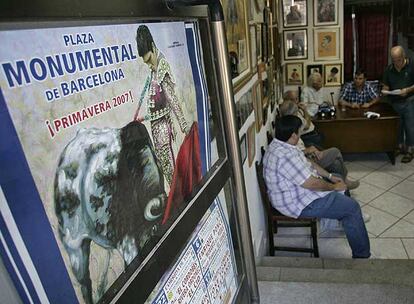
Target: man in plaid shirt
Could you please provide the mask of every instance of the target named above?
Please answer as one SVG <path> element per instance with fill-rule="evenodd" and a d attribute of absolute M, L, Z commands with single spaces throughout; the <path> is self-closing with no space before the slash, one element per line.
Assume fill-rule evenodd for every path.
<path fill-rule="evenodd" d="M 268 147 L 263 160 L 263 172 L 269 197 L 273 207 L 283 214 L 293 218 L 310 217 L 336 219 L 342 221 L 344 230 L 352 251 L 353 258 L 370 258 L 370 244 L 359 203 L 342 193 L 348 188 L 341 178 L 334 176 L 315 164 L 311 164 L 296 145 L 299 139 L 299 129 L 302 123 L 300 119 L 292 114 L 276 119 L 276 125 L 275 138 Z"/>
<path fill-rule="evenodd" d="M 358 69 L 355 74 L 354 81 L 351 83 L 346 84 L 340 97 L 339 104 L 352 108 L 368 108 L 379 101 L 379 98 L 377 93 L 371 85 L 366 82 L 365 72 L 361 69 Z"/>

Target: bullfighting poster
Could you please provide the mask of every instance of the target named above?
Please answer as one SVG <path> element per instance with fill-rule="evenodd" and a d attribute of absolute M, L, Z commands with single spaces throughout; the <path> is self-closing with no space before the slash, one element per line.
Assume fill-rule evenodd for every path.
<path fill-rule="evenodd" d="M 24 303 L 96 303 L 132 260 L 145 258 L 175 218 L 209 167 L 210 147 L 206 86 L 195 43 L 187 44 L 187 31 L 184 21 L 158 23 L 55 27 L 0 31 L 0 133 L 2 140 L 0 148 L 0 252 Z"/>

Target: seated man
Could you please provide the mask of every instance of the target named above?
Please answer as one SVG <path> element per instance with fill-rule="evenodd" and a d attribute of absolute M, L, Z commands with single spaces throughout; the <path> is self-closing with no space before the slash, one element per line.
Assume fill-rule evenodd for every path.
<path fill-rule="evenodd" d="M 311 116 L 315 116 L 317 114 L 319 105 L 323 104 L 324 98 L 323 93 L 321 89 L 322 87 L 322 78 L 320 73 L 312 73 L 308 78 L 307 83 L 307 87 L 304 88 L 301 95 L 301 102 L 305 107 L 307 111 Z"/>
<path fill-rule="evenodd" d="M 311 117 L 308 113 L 305 106 L 302 104 L 298 103 L 298 95 L 296 91 L 288 90 L 283 95 L 283 100 L 290 100 L 297 105 L 295 113 L 291 112 L 287 113 L 280 113 L 283 115 L 288 115 L 286 114 L 294 115 L 298 116 L 302 121 L 302 126 L 300 132 L 301 138 L 306 146 L 316 145 L 317 146 L 322 146 L 323 138 L 322 134 L 316 131 L 314 124 L 312 122 Z M 294 109 L 289 109 L 292 110 Z"/>
<path fill-rule="evenodd" d="M 346 167 L 341 153 L 339 149 L 334 147 L 323 150 L 320 150 L 314 146 L 305 147 L 303 142 L 300 138 L 296 146 L 305 154 L 309 161 L 314 162 L 329 172 L 340 175 L 347 186 L 348 190 L 356 189 L 360 185 L 359 181 L 352 181 L 347 178 L 348 171 Z M 300 118 L 302 122 L 302 129 L 303 125 L 303 120 L 301 116 L 302 115 L 298 115 L 298 107 L 292 100 L 286 99 L 280 106 L 280 112 L 281 116 L 294 115 Z"/>
<path fill-rule="evenodd" d="M 277 119 L 276 124 L 275 138 L 268 147 L 263 160 L 263 172 L 268 191 L 268 195 L 273 207 L 283 214 L 292 218 L 310 217 L 336 219 L 341 221 L 349 244 L 351 248 L 353 258 L 369 258 L 371 254 L 369 239 L 359 204 L 353 199 L 340 193 L 346 189 L 345 183 L 340 179 L 332 176 L 319 166 L 310 163 L 296 146 L 299 139 L 298 131 L 302 123 L 297 116 L 288 115 Z M 324 180 L 323 178 L 331 179 L 332 183 Z"/>
<path fill-rule="evenodd" d="M 372 86 L 366 83 L 366 77 L 365 73 L 362 69 L 358 69 L 355 74 L 354 81 L 350 83 L 346 84 L 341 95 L 338 103 L 341 105 L 352 108 L 368 108 L 373 105 L 379 101 L 379 97 L 377 93 Z"/>

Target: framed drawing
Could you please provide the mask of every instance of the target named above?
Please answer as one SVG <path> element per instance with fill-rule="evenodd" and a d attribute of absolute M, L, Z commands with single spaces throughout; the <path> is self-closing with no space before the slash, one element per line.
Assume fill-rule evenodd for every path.
<path fill-rule="evenodd" d="M 257 37 L 256 39 L 257 31 L 257 26 L 254 24 L 249 26 L 250 34 L 250 45 L 251 63 L 252 69 L 253 71 L 256 69 L 257 63 Z"/>
<path fill-rule="evenodd" d="M 255 144 L 255 125 L 253 122 L 249 128 L 248 127 L 247 133 L 248 147 L 248 151 L 249 167 L 251 166 L 254 160 L 255 156 L 256 149 Z"/>
<path fill-rule="evenodd" d="M 306 70 L 307 71 L 306 75 L 307 79 L 311 74 L 316 73 L 318 73 L 322 75 L 323 78 L 323 66 L 322 64 L 318 64 L 316 65 L 307 65 Z"/>
<path fill-rule="evenodd" d="M 336 64 L 325 64 L 324 67 L 324 85 L 327 86 L 338 86 L 342 85 L 342 64 L 338 63 Z"/>
<path fill-rule="evenodd" d="M 334 25 L 338 24 L 338 0 L 315 0 L 313 1 L 314 5 L 314 26 Z"/>
<path fill-rule="evenodd" d="M 283 27 L 292 27 L 307 26 L 307 0 L 282 0 L 282 5 Z"/>
<path fill-rule="evenodd" d="M 286 63 L 286 84 L 289 85 L 299 85 L 303 84 L 303 63 Z"/>
<path fill-rule="evenodd" d="M 332 28 L 314 28 L 314 51 L 315 61 L 328 60 L 340 60 L 340 31 L 338 27 Z"/>
<path fill-rule="evenodd" d="M 250 43 L 249 40 L 249 32 L 247 8 L 247 0 L 234 1 L 222 0 L 223 11 L 228 12 L 224 15 L 226 26 L 226 34 L 229 54 L 230 62 L 230 66 L 234 90 L 236 92 L 251 78 L 251 62 L 249 48 Z"/>
<path fill-rule="evenodd" d="M 255 116 L 255 120 L 256 130 L 257 134 L 260 131 L 262 123 L 263 118 L 262 115 L 262 82 L 259 80 L 254 84 L 253 89 L 253 104 Z"/>
<path fill-rule="evenodd" d="M 301 29 L 299 30 L 287 30 L 283 31 L 284 47 L 284 59 L 286 60 L 307 59 L 307 29 Z"/>
<path fill-rule="evenodd" d="M 246 134 L 247 133 L 243 134 L 240 140 L 240 143 L 241 159 L 243 165 L 247 157 L 247 147 Z"/>

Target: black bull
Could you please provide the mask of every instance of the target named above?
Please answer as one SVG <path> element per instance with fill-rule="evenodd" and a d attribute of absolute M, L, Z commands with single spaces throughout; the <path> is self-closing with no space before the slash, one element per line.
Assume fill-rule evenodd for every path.
<path fill-rule="evenodd" d="M 163 177 L 157 163 L 150 138 L 144 124 L 132 122 L 121 129 L 84 129 L 79 131 L 76 136 L 65 148 L 61 155 L 56 173 L 54 188 L 55 211 L 59 222 L 59 236 L 68 254 L 72 270 L 81 287 L 84 300 L 88 303 L 92 302 L 92 287 L 89 269 L 90 241 L 93 241 L 105 249 L 118 249 L 127 265 L 138 255 L 141 259 L 149 249 L 160 224 L 165 205 L 166 196 Z"/>

